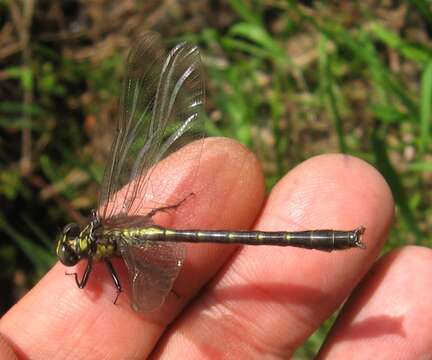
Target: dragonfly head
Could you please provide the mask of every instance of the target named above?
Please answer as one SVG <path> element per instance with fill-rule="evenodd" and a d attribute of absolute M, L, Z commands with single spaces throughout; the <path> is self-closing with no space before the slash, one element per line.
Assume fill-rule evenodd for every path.
<path fill-rule="evenodd" d="M 81 256 L 80 245 L 81 229 L 79 225 L 74 223 L 69 223 L 71 224 L 66 225 L 60 235 L 58 240 L 56 252 L 59 259 L 65 266 L 73 266 L 80 260 Z"/>

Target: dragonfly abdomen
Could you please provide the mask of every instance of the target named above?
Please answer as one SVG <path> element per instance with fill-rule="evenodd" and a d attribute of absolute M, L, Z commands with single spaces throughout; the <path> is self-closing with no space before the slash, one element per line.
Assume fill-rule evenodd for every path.
<path fill-rule="evenodd" d="M 361 240 L 361 236 L 364 231 L 364 227 L 360 227 L 354 230 L 348 231 L 326 230 L 303 231 L 297 232 L 274 232 L 252 231 L 245 231 L 179 230 L 165 228 L 157 226 L 135 229 L 127 229 L 127 235 L 144 240 L 153 241 L 187 242 L 194 243 L 222 243 L 231 244 L 236 243 L 250 245 L 267 245 L 290 246 L 328 251 L 358 247 L 363 248 L 364 244 Z"/>

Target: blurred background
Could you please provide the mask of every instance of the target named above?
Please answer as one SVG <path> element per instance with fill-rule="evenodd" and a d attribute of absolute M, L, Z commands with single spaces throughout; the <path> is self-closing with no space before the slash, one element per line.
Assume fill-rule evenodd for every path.
<path fill-rule="evenodd" d="M 397 206 L 396 223 L 385 250 L 408 244 L 430 245 L 432 235 L 432 166 L 431 143 L 432 55 L 432 5 L 427 0 L 334 2 L 274 0 L 251 1 L 171 0 L 124 1 L 106 0 L 84 1 L 0 0 L 0 251 L 1 313 L 5 312 L 55 263 L 54 248 L 55 237 L 61 227 L 72 220 L 81 222 L 95 204 L 98 185 L 103 173 L 103 149 L 110 145 L 100 129 L 116 120 L 125 57 L 134 36 L 147 29 L 158 30 L 171 45 L 185 39 L 200 45 L 207 77 L 207 131 L 210 136 L 225 136 L 235 138 L 254 150 L 260 158 L 266 174 L 268 189 L 293 166 L 314 155 L 326 152 L 341 152 L 356 155 L 376 166 L 391 186 Z M 296 355 L 300 358 L 308 358 L 318 350 L 331 318 Z"/>

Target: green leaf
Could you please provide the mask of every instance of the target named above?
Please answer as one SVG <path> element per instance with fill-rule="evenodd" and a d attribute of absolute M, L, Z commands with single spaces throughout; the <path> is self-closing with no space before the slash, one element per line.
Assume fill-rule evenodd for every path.
<path fill-rule="evenodd" d="M 390 104 L 384 104 L 380 103 L 371 106 L 371 109 L 374 115 L 374 117 L 380 120 L 384 123 L 402 123 L 408 120 L 410 120 L 406 114 L 399 111 L 393 106 Z"/>
<path fill-rule="evenodd" d="M 5 70 L 5 71 L 11 78 L 15 78 L 20 79 L 21 83 L 21 86 L 26 90 L 33 90 L 33 73 L 31 69 L 32 68 L 20 66 L 22 67 L 10 67 Z"/>
<path fill-rule="evenodd" d="M 28 91 L 32 91 L 33 89 L 33 74 L 32 70 L 28 67 L 24 67 L 21 76 L 21 83 L 23 88 Z"/>
<path fill-rule="evenodd" d="M 21 178 L 18 172 L 10 169 L 3 169 L 0 173 L 0 193 L 8 199 L 11 200 L 15 199 L 17 196 L 21 187 L 22 187 Z"/>

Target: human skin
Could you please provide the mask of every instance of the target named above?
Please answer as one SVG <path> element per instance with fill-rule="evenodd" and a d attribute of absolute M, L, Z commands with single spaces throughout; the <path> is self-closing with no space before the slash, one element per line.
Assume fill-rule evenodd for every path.
<path fill-rule="evenodd" d="M 430 250 L 418 247 L 408 247 L 393 251 L 377 261 L 392 224 L 394 207 L 390 190 L 383 178 L 372 166 L 354 157 L 336 154 L 313 157 L 294 168 L 265 196 L 262 173 L 258 162 L 248 150 L 232 140 L 218 138 L 207 141 L 196 183 L 195 194 L 171 214 L 161 214 L 159 223 L 176 227 L 223 229 L 255 229 L 271 231 L 317 229 L 351 230 L 360 225 L 367 227 L 363 238 L 368 248 L 337 251 L 331 253 L 293 248 L 204 244 L 187 244 L 187 258 L 173 289 L 164 305 L 156 311 L 148 314 L 135 313 L 131 308 L 124 265 L 120 259 L 114 262 L 125 288 L 116 305 L 112 302 L 116 293 L 104 265 L 97 264 L 85 289 L 77 289 L 72 277 L 65 277 L 66 267 L 57 263 L 32 290 L 0 319 L 0 359 L 26 358 L 31 359 L 142 359 L 146 358 L 231 359 L 286 359 L 348 298 L 347 302 L 319 354 L 320 359 L 373 358 L 379 354 L 380 359 L 415 359 L 432 357 L 432 310 L 432 255 Z M 170 181 L 165 189 L 178 189 L 178 179 L 182 178 L 181 161 L 176 161 L 159 175 Z M 86 263 L 81 263 L 75 268 L 81 274 Z"/>

